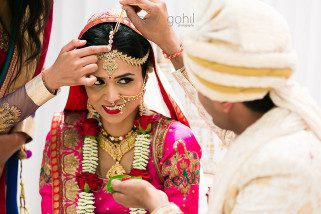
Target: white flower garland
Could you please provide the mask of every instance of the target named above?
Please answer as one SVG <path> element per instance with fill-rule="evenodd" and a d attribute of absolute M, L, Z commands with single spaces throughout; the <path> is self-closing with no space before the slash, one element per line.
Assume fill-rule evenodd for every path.
<path fill-rule="evenodd" d="M 139 134 L 141 135 L 137 135 L 134 148 L 133 168 L 136 169 L 142 170 L 146 170 L 146 167 L 148 163 L 150 151 L 150 135 L 148 134 Z M 130 214 L 145 214 L 146 212 L 146 210 L 139 208 L 130 208 Z"/>
<path fill-rule="evenodd" d="M 82 169 L 82 173 L 95 173 L 98 165 L 98 143 L 96 137 L 88 136 L 84 136 L 83 154 Z M 139 134 L 136 138 L 134 148 L 133 169 L 145 170 L 148 163 L 150 151 L 150 134 Z M 94 208 L 95 198 L 93 193 L 88 193 L 83 191 L 78 194 L 77 214 L 94 214 Z M 130 214 L 145 214 L 146 210 L 139 208 L 130 208 Z M 88 114 L 88 118 L 93 118 L 97 119 L 96 115 Z"/>
<path fill-rule="evenodd" d="M 95 173 L 98 165 L 98 145 L 96 137 L 86 136 L 84 138 L 83 152 L 82 171 L 84 173 L 88 172 L 89 173 Z M 95 210 L 94 201 L 94 196 L 93 192 L 89 193 L 83 191 L 78 194 L 79 198 L 77 205 L 77 214 L 94 214 L 94 208 Z"/>

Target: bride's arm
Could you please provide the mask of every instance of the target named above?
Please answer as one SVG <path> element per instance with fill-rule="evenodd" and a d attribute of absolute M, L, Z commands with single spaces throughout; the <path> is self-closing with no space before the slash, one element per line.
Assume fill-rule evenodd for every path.
<path fill-rule="evenodd" d="M 54 95 L 49 92 L 44 85 L 40 74 L 39 76 L 30 81 L 26 85 L 21 87 L 14 92 L 9 94 L 4 97 L 0 99 L 0 134 L 8 133 L 11 129 L 21 121 L 27 117 L 35 112 L 38 107 L 48 100 L 54 96 Z"/>

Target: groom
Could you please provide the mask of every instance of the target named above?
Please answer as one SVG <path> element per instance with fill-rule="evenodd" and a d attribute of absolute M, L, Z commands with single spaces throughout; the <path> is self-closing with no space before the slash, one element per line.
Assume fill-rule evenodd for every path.
<path fill-rule="evenodd" d="M 183 40 L 184 54 L 172 59 L 173 66 L 181 73 L 185 66 L 189 79 L 198 91 L 199 99 L 217 126 L 234 131 L 238 136 L 225 155 L 212 190 L 209 204 L 211 213 L 321 213 L 321 190 L 320 186 L 321 174 L 321 111 L 312 98 L 297 85 L 290 80 L 296 64 L 296 55 L 291 46 L 290 34 L 287 23 L 273 8 L 257 0 L 227 0 L 213 2 L 202 15 L 199 26 Z M 137 28 L 145 37 L 154 42 L 169 56 L 179 52 L 181 42 L 167 22 L 167 12 L 165 3 L 154 0 L 121 0 L 120 2 L 130 18 Z M 154 213 L 179 213 L 178 208 L 168 201 L 165 194 L 143 181 L 131 180 L 123 182 L 113 180 L 114 197 L 118 202 L 129 207 L 142 207 Z M 144 20 L 138 17 L 132 5 L 137 5 L 148 13 Z"/>

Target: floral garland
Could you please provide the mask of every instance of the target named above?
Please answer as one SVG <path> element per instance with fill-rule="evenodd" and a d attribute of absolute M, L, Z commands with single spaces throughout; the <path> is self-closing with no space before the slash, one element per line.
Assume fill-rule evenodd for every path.
<path fill-rule="evenodd" d="M 84 139 L 83 151 L 82 172 L 76 176 L 79 188 L 82 190 L 78 195 L 77 210 L 77 214 L 94 214 L 95 206 L 94 207 L 95 201 L 94 192 L 102 188 L 103 182 L 95 173 L 98 165 L 98 145 L 97 138 L 99 123 L 99 116 L 97 113 L 89 112 L 85 121 L 83 133 Z M 146 116 L 144 115 L 134 122 L 137 129 L 138 134 L 136 138 L 134 149 L 133 168 L 130 173 L 131 176 L 142 177 L 142 179 L 149 180 L 150 176 L 146 168 L 149 159 L 150 149 L 150 140 L 151 124 L 153 117 L 152 115 Z M 130 208 L 130 214 L 143 214 L 147 212 L 143 209 L 135 208 Z"/>

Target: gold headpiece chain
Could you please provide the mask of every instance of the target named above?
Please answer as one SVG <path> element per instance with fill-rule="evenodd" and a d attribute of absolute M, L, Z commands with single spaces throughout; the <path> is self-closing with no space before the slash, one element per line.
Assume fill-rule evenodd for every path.
<path fill-rule="evenodd" d="M 111 78 L 111 76 L 118 67 L 116 62 L 116 58 L 117 58 L 125 62 L 134 66 L 140 66 L 144 64 L 147 60 L 150 52 L 149 49 L 145 56 L 141 58 L 135 58 L 116 50 L 112 50 L 112 51 L 105 53 L 98 54 L 98 59 L 103 60 L 104 60 L 103 65 L 103 69 L 107 71 L 110 76 Z M 119 16 L 116 24 L 114 28 L 109 33 L 109 38 L 108 45 L 111 50 L 112 46 L 115 33 L 119 30 L 119 28 L 120 24 L 123 17 L 124 11 L 123 9 Z"/>

